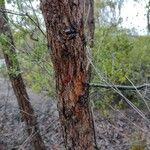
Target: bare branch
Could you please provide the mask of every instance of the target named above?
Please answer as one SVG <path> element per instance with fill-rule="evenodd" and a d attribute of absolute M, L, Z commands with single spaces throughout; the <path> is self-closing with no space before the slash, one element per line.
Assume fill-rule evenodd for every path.
<path fill-rule="evenodd" d="M 120 90 L 145 90 L 146 88 L 150 88 L 150 84 L 146 84 L 135 86 L 121 85 L 106 85 L 100 84 L 92 83 L 88 85 L 91 87 L 99 88 L 97 87 L 102 88 L 108 89 L 112 88 L 116 88 Z"/>
<path fill-rule="evenodd" d="M 39 25 L 39 23 L 38 23 L 33 19 L 32 18 L 28 13 L 20 13 L 16 12 L 6 9 L 1 9 L 0 7 L 0 12 L 5 13 L 6 13 L 14 15 L 27 17 L 32 21 L 41 32 L 46 38 L 46 36 L 44 32 Z"/>

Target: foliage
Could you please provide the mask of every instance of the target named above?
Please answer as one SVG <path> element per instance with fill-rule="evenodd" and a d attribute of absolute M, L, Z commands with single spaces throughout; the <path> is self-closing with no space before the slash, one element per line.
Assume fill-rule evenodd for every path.
<path fill-rule="evenodd" d="M 93 50 L 93 57 L 95 68 L 100 71 L 99 72 L 102 78 L 100 80 L 95 70 L 93 70 L 92 81 L 93 82 L 105 84 L 127 84 L 127 85 L 131 84 L 128 79 L 130 79 L 133 83 L 137 84 L 141 84 L 145 83 L 147 78 L 150 74 L 149 70 L 150 66 L 150 36 L 135 36 L 131 35 L 128 31 L 112 26 L 101 26 L 96 28 L 95 35 L 95 46 Z M 124 107 L 123 102 L 116 92 L 105 90 L 100 90 L 95 92 L 99 93 L 99 98 L 97 100 L 96 105 L 100 107 L 105 109 L 110 104 L 117 104 L 117 107 L 123 108 Z M 142 102 L 138 100 L 139 98 L 135 93 L 131 92 L 123 93 L 138 106 L 143 106 Z M 101 93 L 103 93 L 103 96 L 100 94 Z"/>
<path fill-rule="evenodd" d="M 134 40 L 134 47 L 130 53 L 130 57 L 129 62 L 131 63 L 132 67 L 132 71 L 130 75 L 130 77 L 135 83 L 139 83 L 146 82 L 147 77 L 150 76 L 150 69 L 149 71 L 150 65 L 150 36 L 138 36 L 140 37 L 135 37 Z"/>
<path fill-rule="evenodd" d="M 14 7 L 14 12 L 21 15 L 8 14 L 10 23 L 13 34 L 14 39 L 17 52 L 17 57 L 18 55 L 20 65 L 26 84 L 35 91 L 38 92 L 46 91 L 46 93 L 52 96 L 54 95 L 55 84 L 53 79 L 54 77 L 53 69 L 48 50 L 47 48 L 46 39 L 41 31 L 41 25 L 43 25 L 39 8 L 34 5 L 33 4 L 34 0 L 22 1 L 24 0 L 10 0 L 6 2 L 10 4 Z M 3 37 L 2 36 L 1 41 L 3 43 L 7 40 Z M 11 73 L 14 73 L 13 69 Z M 36 4 L 38 4 L 37 1 Z"/>
<path fill-rule="evenodd" d="M 144 36 L 132 35 L 130 31 L 125 30 L 119 27 L 119 21 L 118 23 L 119 13 L 116 17 L 114 22 L 109 18 L 113 15 L 107 15 L 107 13 L 113 14 L 118 8 L 120 12 L 124 0 L 119 0 L 112 1 L 108 0 L 96 1 L 95 2 L 96 27 L 95 34 L 95 46 L 93 49 L 93 61 L 95 66 L 99 71 L 102 77 L 100 80 L 95 70 L 93 68 L 92 77 L 92 82 L 96 82 L 104 84 L 108 83 L 121 84 L 131 84 L 127 78 L 128 78 L 135 84 L 140 84 L 144 83 L 150 75 L 150 70 L 149 72 L 150 64 L 150 36 Z M 32 7 L 32 1 L 27 1 L 26 3 L 22 0 L 10 0 L 8 2 L 15 6 L 17 11 L 21 13 L 28 13 L 30 16 L 30 18 L 26 16 L 13 16 L 9 15 L 14 38 L 20 63 L 26 84 L 34 90 L 38 92 L 45 90 L 51 95 L 55 94 L 54 93 L 54 85 L 53 81 L 54 75 L 51 62 L 49 56 L 49 51 L 47 50 L 47 46 L 45 38 L 41 33 L 37 26 L 38 24 L 40 28 L 44 29 L 40 14 L 39 9 L 35 7 Z M 90 93 L 96 93 L 95 100 L 96 98 L 96 105 L 104 109 L 110 105 L 108 104 L 114 104 L 117 100 L 117 107 L 122 108 L 124 103 L 122 99 L 115 92 L 111 90 L 97 89 L 98 90 L 92 89 Z M 140 107 L 138 98 L 133 92 L 123 93 Z M 1 37 L 1 43 L 5 44 L 5 37 Z M 103 10 L 107 9 L 107 11 Z"/>
<path fill-rule="evenodd" d="M 54 78 L 54 74 L 52 64 L 49 57 L 50 57 L 49 54 L 46 44 L 43 43 L 46 43 L 42 40 L 40 40 L 37 42 L 31 41 L 31 39 L 29 40 L 29 36 L 26 36 L 26 40 L 25 39 L 21 42 L 24 47 L 24 51 L 23 49 L 22 52 L 18 53 L 19 59 L 19 60 L 21 63 L 21 67 L 23 70 L 23 75 L 27 85 L 37 92 L 45 92 L 49 95 L 53 96 L 54 94 L 55 84 L 53 78 Z M 30 50 L 29 48 L 29 44 L 27 41 L 30 41 Z M 43 38 L 41 35 L 41 39 Z"/>
<path fill-rule="evenodd" d="M 103 76 L 108 78 L 115 83 L 116 83 L 120 84 L 125 82 L 126 80 L 126 78 L 125 77 L 129 75 L 131 71 L 131 67 L 128 58 L 129 60 L 131 49 L 132 51 L 133 45 L 132 38 L 131 38 L 123 31 L 119 30 L 115 27 L 103 27 L 101 28 L 97 28 L 96 31 L 95 47 L 93 51 L 94 62 L 97 68 L 99 68 L 103 73 L 105 75 Z"/>

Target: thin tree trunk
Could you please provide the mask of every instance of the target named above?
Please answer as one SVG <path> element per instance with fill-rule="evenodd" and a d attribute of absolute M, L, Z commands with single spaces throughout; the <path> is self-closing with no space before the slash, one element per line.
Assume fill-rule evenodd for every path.
<path fill-rule="evenodd" d="M 56 88 L 58 96 L 58 107 L 60 120 L 63 130 L 64 143 L 67 150 L 94 150 L 94 128 L 93 128 L 91 112 L 89 104 L 89 89 L 86 83 L 88 83 L 90 78 L 88 62 L 86 54 L 84 31 L 84 23 L 83 19 L 84 15 L 84 9 L 83 5 L 79 1 L 73 0 L 41 0 L 41 8 L 45 21 L 47 32 L 48 45 L 50 49 L 51 53 L 52 61 L 54 66 L 56 81 Z"/>
<path fill-rule="evenodd" d="M 90 47 L 93 48 L 94 44 L 94 34 L 95 26 L 94 11 L 94 0 L 85 0 L 85 1 L 83 0 L 83 4 L 85 8 L 84 9 L 85 26 L 85 31 L 87 35 L 86 34 L 87 38 L 87 41 Z"/>
<path fill-rule="evenodd" d="M 1 44 L 5 60 L 7 66 L 8 72 L 12 86 L 13 89 L 17 99 L 20 110 L 22 117 L 23 120 L 25 121 L 29 137 L 30 135 L 31 137 L 31 141 L 35 150 L 45 150 L 45 146 L 40 134 L 39 133 L 39 129 L 38 127 L 36 118 L 34 114 L 34 111 L 29 101 L 29 97 L 27 93 L 25 85 L 22 78 L 19 66 L 19 62 L 18 62 L 16 53 L 15 48 L 14 41 L 13 43 L 13 38 L 10 27 L 8 21 L 7 15 L 4 13 L 0 13 L 0 34 Z M 0 3 L 0 7 L 1 9 L 5 9 L 5 4 L 4 0 L 1 0 Z"/>
<path fill-rule="evenodd" d="M 147 7 L 147 24 L 148 34 L 150 34 L 150 2 L 149 0 Z"/>

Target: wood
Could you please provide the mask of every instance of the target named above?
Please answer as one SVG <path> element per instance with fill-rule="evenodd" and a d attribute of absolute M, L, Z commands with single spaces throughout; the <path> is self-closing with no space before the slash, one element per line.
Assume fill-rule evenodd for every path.
<path fill-rule="evenodd" d="M 27 131 L 29 136 L 31 136 L 31 142 L 35 150 L 44 150 L 46 149 L 43 141 L 42 140 L 41 135 L 40 135 L 38 126 L 37 121 L 35 116 L 34 111 L 29 100 L 29 97 L 27 93 L 25 85 L 22 78 L 21 73 L 19 66 L 19 62 L 18 62 L 16 53 L 15 49 L 15 45 L 13 39 L 12 33 L 9 25 L 8 20 L 6 13 L 1 13 L 0 11 L 0 33 L 2 49 L 4 56 L 10 79 L 15 95 L 16 96 L 22 117 L 23 120 L 26 124 Z M 1 0 L 0 3 L 0 7 L 1 9 L 5 9 L 5 5 L 4 0 Z"/>
<path fill-rule="evenodd" d="M 86 34 L 87 42 L 92 49 L 94 45 L 94 36 L 95 26 L 94 11 L 94 0 L 85 0 L 85 1 L 83 0 L 84 5 L 83 3 L 84 7 L 85 6 L 84 10 L 85 30 Z"/>
<path fill-rule="evenodd" d="M 84 33 L 84 23 L 83 16 L 84 18 L 83 6 L 80 1 L 74 0 L 41 0 L 41 8 L 45 21 L 47 32 L 48 46 L 50 51 L 53 64 L 55 72 L 56 83 L 56 87 L 58 98 L 58 107 L 60 120 L 63 130 L 64 144 L 67 150 L 94 150 L 94 130 L 92 122 L 92 118 L 89 101 L 89 88 L 84 84 L 88 82 L 90 78 L 88 62 L 86 54 L 86 45 Z"/>
<path fill-rule="evenodd" d="M 98 84 L 90 83 L 92 84 L 87 84 L 88 86 L 98 88 L 98 87 L 101 88 L 109 89 L 114 88 L 120 90 L 145 90 L 150 88 L 150 84 L 145 84 L 137 86 L 133 86 L 123 85 L 108 85 Z"/>

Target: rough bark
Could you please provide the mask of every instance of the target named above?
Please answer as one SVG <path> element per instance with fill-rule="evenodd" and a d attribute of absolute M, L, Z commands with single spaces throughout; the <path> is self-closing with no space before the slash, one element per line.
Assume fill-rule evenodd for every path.
<path fill-rule="evenodd" d="M 34 149 L 39 150 L 45 150 L 45 146 L 39 133 L 39 129 L 37 123 L 36 117 L 35 116 L 34 111 L 29 100 L 29 97 L 27 93 L 25 85 L 22 78 L 21 73 L 19 66 L 19 62 L 18 62 L 16 53 L 15 48 L 14 41 L 13 43 L 13 38 L 10 27 L 8 21 L 7 15 L 4 13 L 0 13 L 0 29 L 1 45 L 5 60 L 8 71 L 8 72 L 12 86 L 13 89 L 17 99 L 20 110 L 22 117 L 23 121 L 25 121 L 27 130 L 29 136 L 31 136 L 31 141 L 33 145 Z M 5 5 L 4 0 L 1 0 L 0 3 L 0 7 L 1 9 L 5 9 Z"/>
<path fill-rule="evenodd" d="M 47 32 L 48 45 L 50 50 L 53 64 L 55 72 L 56 82 L 56 88 L 58 96 L 58 107 L 60 120 L 63 130 L 64 143 L 67 150 L 94 150 L 94 130 L 92 122 L 92 117 L 90 112 L 89 99 L 89 90 L 87 85 L 85 84 L 89 82 L 89 68 L 86 53 L 84 31 L 84 22 L 83 18 L 84 14 L 84 9 L 83 5 L 80 1 L 74 0 L 41 0 L 41 8 L 45 21 Z"/>

